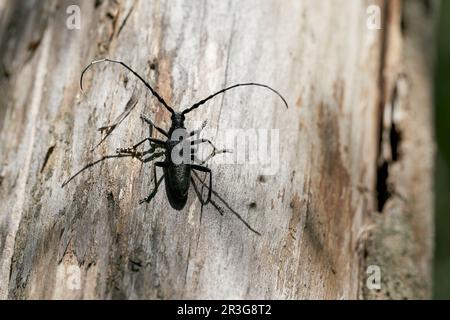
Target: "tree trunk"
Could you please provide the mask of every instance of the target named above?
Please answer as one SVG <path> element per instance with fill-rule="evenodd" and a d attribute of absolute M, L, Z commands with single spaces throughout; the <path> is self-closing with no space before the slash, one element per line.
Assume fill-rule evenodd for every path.
<path fill-rule="evenodd" d="M 274 299 L 323 298 L 429 298 L 431 294 L 431 272 L 433 228 L 432 174 L 433 170 L 432 71 L 433 24 L 437 11 L 436 1 L 274 1 L 94 1 L 80 1 L 80 29 L 69 29 L 67 20 L 75 17 L 66 9 L 76 1 L 9 1 L 0 2 L 0 251 L 0 298 L 250 298 Z M 132 158 L 109 159 L 89 168 L 61 189 L 62 182 L 90 162 L 140 141 L 148 135 L 148 127 L 138 118 L 142 111 L 163 128 L 170 127 L 170 116 L 137 79 L 117 64 L 99 64 L 87 71 L 82 95 L 78 82 L 83 67 L 98 56 L 122 60 L 143 75 L 176 111 L 184 108 L 218 90 L 238 82 L 261 82 L 279 90 L 290 104 L 287 110 L 276 96 L 258 87 L 235 88 L 187 115 L 187 128 L 195 129 L 204 120 L 208 121 L 204 136 L 230 149 L 223 139 L 228 129 L 266 129 L 279 134 L 279 148 L 274 151 L 280 165 L 275 172 L 267 172 L 262 164 L 220 165 L 221 154 L 211 164 L 214 189 L 260 236 L 252 231 L 213 194 L 213 199 L 225 209 L 222 217 L 211 204 L 202 206 L 191 185 L 187 206 L 179 212 L 170 207 L 163 184 L 150 204 L 138 204 L 153 188 L 152 165 Z M 111 123 L 127 108 L 135 108 L 98 148 L 91 152 L 103 135 L 96 129 Z M 370 28 L 376 21 L 376 6 L 381 10 L 381 29 Z"/>

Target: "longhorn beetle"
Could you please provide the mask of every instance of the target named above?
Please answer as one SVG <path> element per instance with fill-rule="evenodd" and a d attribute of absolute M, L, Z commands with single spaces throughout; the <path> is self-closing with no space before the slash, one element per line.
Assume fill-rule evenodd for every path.
<path fill-rule="evenodd" d="M 225 149 L 218 150 L 213 143 L 207 139 L 189 140 L 200 133 L 206 124 L 206 120 L 200 129 L 188 132 L 184 124 L 186 114 L 198 108 L 209 100 L 231 89 L 243 86 L 256 86 L 269 89 L 280 97 L 288 109 L 288 104 L 281 94 L 267 85 L 256 83 L 240 83 L 222 89 L 195 103 L 181 112 L 176 112 L 137 72 L 122 62 L 105 58 L 93 61 L 82 71 L 80 79 L 80 87 L 83 92 L 83 76 L 88 69 L 95 64 L 105 62 L 120 64 L 138 78 L 150 91 L 171 115 L 171 125 L 168 131 L 157 126 L 154 122 L 142 113 L 140 118 L 150 126 L 150 136 L 128 148 L 118 148 L 115 155 L 106 156 L 84 167 L 63 183 L 62 188 L 84 170 L 108 158 L 123 157 L 134 157 L 144 163 L 163 156 L 165 160 L 155 162 L 153 168 L 154 190 L 144 199 L 140 200 L 140 203 L 149 202 L 156 194 L 159 186 L 164 178 L 167 197 L 171 206 L 177 210 L 183 209 L 187 201 L 189 187 L 191 183 L 202 205 L 210 203 L 223 215 L 223 209 L 210 198 L 213 192 L 249 229 L 258 234 L 260 234 L 253 229 L 212 189 L 212 174 L 211 169 L 203 165 L 215 155 L 232 151 Z M 207 142 L 213 149 L 212 153 L 198 164 L 192 163 L 194 159 L 193 150 L 189 148 Z M 208 197 L 205 201 L 193 178 L 194 175 L 203 186 L 206 186 L 195 171 L 203 172 L 209 175 Z M 97 146 L 98 146 L 132 110 L 127 107 L 113 125 L 98 129 L 107 133 Z M 165 141 L 151 137 L 154 128 L 166 137 Z M 141 152 L 137 151 L 137 147 L 148 141 L 151 149 Z M 163 175 L 157 180 L 156 167 L 162 167 Z M 183 156 L 183 161 L 174 158 L 174 154 Z M 188 154 L 184 153 L 187 145 L 189 147 Z M 143 158 L 146 154 L 150 154 L 149 158 Z M 163 151 L 156 152 L 159 148 Z M 186 155 L 190 161 L 186 161 Z"/>

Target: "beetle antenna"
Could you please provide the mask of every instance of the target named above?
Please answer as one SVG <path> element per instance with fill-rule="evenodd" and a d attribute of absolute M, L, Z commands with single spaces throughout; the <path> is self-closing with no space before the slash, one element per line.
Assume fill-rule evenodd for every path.
<path fill-rule="evenodd" d="M 120 64 L 131 72 L 140 80 L 144 83 L 144 84 L 158 100 L 167 110 L 173 114 L 174 110 L 170 107 L 168 105 L 162 97 L 152 88 L 148 82 L 143 79 L 140 75 L 128 66 L 123 62 L 109 59 L 106 58 L 102 59 L 93 61 L 82 71 L 80 79 L 80 87 L 83 92 L 83 78 L 84 74 L 92 65 L 103 62 L 108 62 Z"/>
<path fill-rule="evenodd" d="M 223 89 L 194 104 L 189 108 L 184 110 L 181 114 L 186 114 L 197 108 L 202 105 L 209 100 L 220 94 L 221 94 L 231 89 L 242 86 L 257 86 L 266 88 L 270 90 L 279 96 L 282 100 L 286 107 L 288 109 L 288 105 L 286 101 L 280 93 L 272 88 L 266 85 L 257 83 L 242 83 L 240 84 L 236 84 L 232 86 Z"/>

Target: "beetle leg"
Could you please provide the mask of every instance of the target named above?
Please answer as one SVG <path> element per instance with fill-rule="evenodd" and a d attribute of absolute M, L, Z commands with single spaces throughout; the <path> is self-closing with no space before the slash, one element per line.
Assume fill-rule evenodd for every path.
<path fill-rule="evenodd" d="M 115 154 L 113 155 L 108 155 L 104 156 L 97 160 L 87 164 L 73 175 L 70 178 L 63 182 L 62 186 L 60 187 L 63 187 L 84 171 L 96 165 L 97 164 L 102 162 L 108 159 L 116 158 L 131 157 L 133 156 L 129 154 Z M 142 161 L 142 160 L 138 158 L 138 159 Z"/>
<path fill-rule="evenodd" d="M 161 140 L 153 138 L 147 138 L 143 140 L 136 144 L 131 147 L 125 148 L 118 148 L 116 149 L 116 153 L 122 155 L 129 155 L 133 157 L 140 158 L 144 155 L 152 152 L 158 147 L 165 148 L 166 146 L 165 142 Z M 139 152 L 135 149 L 139 146 L 147 141 L 149 141 L 152 148 L 148 150 L 143 152 Z M 156 145 L 156 148 L 153 146 Z M 153 142 L 154 145 L 152 145 Z"/>
<path fill-rule="evenodd" d="M 136 151 L 137 147 L 149 140 L 149 138 L 147 138 L 143 140 L 136 144 L 131 147 L 125 148 L 118 148 L 116 149 L 116 153 L 121 154 L 126 154 L 130 155 L 134 157 L 138 157 L 143 155 L 143 152 L 138 152 Z"/>
<path fill-rule="evenodd" d="M 158 146 L 158 147 L 165 148 L 166 148 L 166 142 L 162 140 L 153 138 L 148 138 L 149 141 L 154 144 Z"/>
<path fill-rule="evenodd" d="M 206 119 L 202 124 L 202 126 L 198 129 L 194 130 L 189 133 L 188 137 L 192 137 L 199 134 L 206 126 L 207 122 Z"/>
<path fill-rule="evenodd" d="M 161 157 L 161 156 L 165 155 L 165 152 L 155 152 L 157 153 L 153 153 L 148 157 L 144 159 L 142 159 L 142 162 L 146 163 L 152 161 L 157 158 Z M 143 153 L 148 153 L 152 150 L 148 150 Z"/>
<path fill-rule="evenodd" d="M 211 200 L 212 184 L 212 173 L 211 169 L 203 166 L 193 164 L 192 166 L 191 164 L 191 169 L 199 171 L 208 173 L 209 175 L 209 186 L 208 197 L 205 203 L 203 204 L 207 204 Z"/>
<path fill-rule="evenodd" d="M 153 121 L 143 114 L 140 115 L 141 119 L 151 126 L 151 128 L 153 127 L 159 131 L 162 134 L 167 137 L 168 137 L 168 133 L 163 129 L 157 126 L 153 123 Z"/>
<path fill-rule="evenodd" d="M 200 162 L 200 165 L 202 165 L 218 154 L 225 153 L 229 153 L 233 152 L 229 149 L 224 149 L 220 150 L 213 150 L 213 152 L 206 158 Z"/>
<path fill-rule="evenodd" d="M 199 183 L 208 188 L 212 191 L 212 192 L 225 206 L 233 214 L 242 222 L 243 222 L 246 227 L 253 232 L 258 235 L 262 235 L 260 233 L 251 227 L 247 221 L 236 211 L 214 190 L 212 190 L 212 188 L 207 186 L 200 178 L 198 174 L 194 171 L 193 170 L 193 175 L 198 179 Z M 222 214 L 223 213 L 223 209 L 219 207 L 216 203 L 211 200 L 210 199 L 211 204 Z M 194 190 L 196 186 L 194 182 Z"/>
<path fill-rule="evenodd" d="M 201 138 L 197 140 L 191 141 L 191 146 L 207 142 L 213 149 L 212 153 L 205 159 L 200 161 L 200 163 L 198 164 L 202 165 L 212 158 L 216 155 L 223 153 L 230 153 L 234 152 L 230 149 L 218 149 L 210 140 Z"/>
<path fill-rule="evenodd" d="M 191 178 L 191 183 L 193 184 L 194 190 L 202 205 L 206 205 L 207 203 L 207 202 L 203 200 L 202 196 L 192 176 Z M 218 211 L 221 215 L 224 215 L 224 209 L 211 199 L 209 201 Z"/>
<path fill-rule="evenodd" d="M 143 202 L 149 203 L 157 193 L 158 189 L 159 186 L 164 178 L 164 173 L 157 181 L 156 167 L 163 167 L 167 166 L 167 163 L 163 162 L 156 162 L 154 166 L 153 167 L 153 172 L 154 188 L 147 198 L 145 198 L 140 200 L 139 203 L 140 204 L 145 203 Z"/>

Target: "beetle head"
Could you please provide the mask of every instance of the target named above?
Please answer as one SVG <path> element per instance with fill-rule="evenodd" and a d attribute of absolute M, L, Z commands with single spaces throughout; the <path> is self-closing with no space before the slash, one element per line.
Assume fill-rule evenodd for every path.
<path fill-rule="evenodd" d="M 174 112 L 171 117 L 172 125 L 172 127 L 180 128 L 184 128 L 184 124 L 185 116 L 181 113 Z"/>

